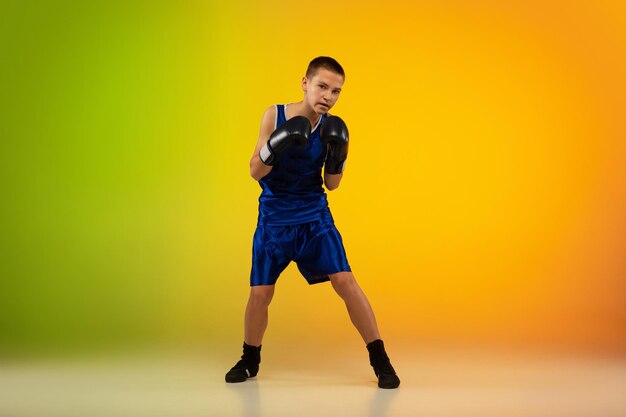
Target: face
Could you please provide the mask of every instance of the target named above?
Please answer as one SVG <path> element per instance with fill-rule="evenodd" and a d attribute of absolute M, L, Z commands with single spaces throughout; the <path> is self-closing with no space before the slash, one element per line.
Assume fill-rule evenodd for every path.
<path fill-rule="evenodd" d="M 334 106 L 338 99 L 344 82 L 344 77 L 336 73 L 320 67 L 315 74 L 310 78 L 304 77 L 302 81 L 302 88 L 305 93 L 305 102 L 318 114 L 322 114 L 326 113 Z"/>

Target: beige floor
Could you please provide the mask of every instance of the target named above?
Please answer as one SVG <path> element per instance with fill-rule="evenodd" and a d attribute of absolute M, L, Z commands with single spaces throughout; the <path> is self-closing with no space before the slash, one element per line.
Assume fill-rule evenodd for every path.
<path fill-rule="evenodd" d="M 299 364 L 298 355 L 287 358 L 266 354 L 259 377 L 241 384 L 225 384 L 222 377 L 235 358 L 220 354 L 206 357 L 195 354 L 165 354 L 88 361 L 40 362 L 6 362 L 0 365 L 0 417 L 97 417 L 153 416 L 254 417 L 362 416 L 366 417 L 457 416 L 563 416 L 626 417 L 626 359 L 593 358 L 556 355 L 516 355 L 488 352 L 425 350 L 397 354 L 393 361 L 403 381 L 399 390 L 377 390 L 370 368 L 363 365 L 363 355 L 336 354 L 334 363 L 328 357 L 306 365 Z"/>

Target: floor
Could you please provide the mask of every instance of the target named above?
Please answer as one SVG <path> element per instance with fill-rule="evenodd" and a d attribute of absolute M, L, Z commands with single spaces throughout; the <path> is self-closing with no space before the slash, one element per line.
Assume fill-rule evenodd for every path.
<path fill-rule="evenodd" d="M 209 356 L 196 353 L 167 353 L 118 356 L 96 360 L 16 361 L 0 363 L 0 416 L 5 417 L 105 417 L 179 416 L 260 417 L 357 416 L 370 417 L 421 416 L 495 416 L 504 417 L 527 416 L 569 416 L 626 417 L 626 358 L 584 357 L 557 355 L 504 354 L 485 351 L 433 350 L 423 349 L 418 352 L 401 352 L 391 358 L 402 380 L 399 390 L 381 390 L 376 387 L 373 373 L 361 355 L 340 354 L 323 356 L 316 362 L 303 364 L 299 355 L 264 355 L 259 377 L 240 384 L 226 384 L 223 379 L 225 371 L 239 358 L 219 353 Z"/>

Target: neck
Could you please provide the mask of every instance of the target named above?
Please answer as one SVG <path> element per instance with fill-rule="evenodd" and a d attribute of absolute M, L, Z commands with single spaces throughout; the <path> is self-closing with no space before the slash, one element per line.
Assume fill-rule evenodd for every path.
<path fill-rule="evenodd" d="M 291 117 L 298 115 L 304 116 L 308 118 L 312 126 L 315 126 L 320 119 L 322 115 L 317 114 L 313 109 L 305 105 L 303 100 L 299 102 L 290 104 L 289 107 L 290 111 L 289 112 Z"/>

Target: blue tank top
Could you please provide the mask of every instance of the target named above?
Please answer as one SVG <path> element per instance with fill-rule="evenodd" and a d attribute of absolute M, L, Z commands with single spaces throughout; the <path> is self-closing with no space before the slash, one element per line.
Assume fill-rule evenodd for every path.
<path fill-rule="evenodd" d="M 291 225 L 307 223 L 315 221 L 331 219 L 321 173 L 326 156 L 326 149 L 320 141 L 320 124 L 327 115 L 323 115 L 313 129 L 305 146 L 300 148 L 294 146 L 287 149 L 281 156 L 278 162 L 266 176 L 259 180 L 262 190 L 259 200 L 259 224 L 276 225 Z M 285 105 L 276 105 L 277 114 L 275 129 L 286 121 L 285 110 Z"/>

